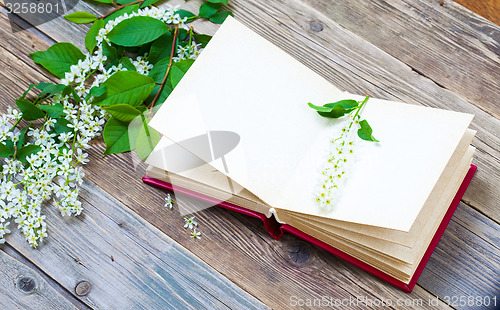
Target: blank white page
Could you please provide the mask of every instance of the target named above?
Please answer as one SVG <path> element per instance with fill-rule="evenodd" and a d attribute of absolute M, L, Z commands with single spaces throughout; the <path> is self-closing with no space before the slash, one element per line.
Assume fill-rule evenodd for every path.
<path fill-rule="evenodd" d="M 472 119 L 472 115 L 374 99 L 369 100 L 361 115 L 369 121 L 380 144 L 358 140 L 356 163 L 349 172 L 340 200 L 330 212 L 320 211 L 313 198 L 323 165 L 328 155 L 329 140 L 339 135 L 341 121 L 323 118 L 307 106 L 308 101 L 318 105 L 349 98 L 363 99 L 343 92 L 284 52 L 233 19 L 229 17 L 151 121 L 150 125 L 176 143 L 212 131 L 230 131 L 238 134 L 240 138 L 238 146 L 224 156 L 224 162 L 219 158 L 210 164 L 246 188 L 274 208 L 290 210 L 344 221 L 408 231 L 415 219 Z"/>

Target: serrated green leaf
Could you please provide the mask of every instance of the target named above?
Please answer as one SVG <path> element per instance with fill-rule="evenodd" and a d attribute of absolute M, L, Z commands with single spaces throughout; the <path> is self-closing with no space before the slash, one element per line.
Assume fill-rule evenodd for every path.
<path fill-rule="evenodd" d="M 91 23 L 97 20 L 97 18 L 95 15 L 88 12 L 82 11 L 78 11 L 64 16 L 65 19 L 74 23 L 79 24 L 84 24 Z"/>
<path fill-rule="evenodd" d="M 120 5 L 123 5 L 131 3 L 137 0 L 117 0 L 116 3 Z"/>
<path fill-rule="evenodd" d="M 20 99 L 24 100 L 31 89 L 37 85 L 35 84 L 30 84 L 28 88 L 23 94 L 20 98 Z"/>
<path fill-rule="evenodd" d="M 96 36 L 99 34 L 99 30 L 104 27 L 105 23 L 103 19 L 97 19 L 92 25 L 86 35 L 85 40 L 85 45 L 87 49 L 91 54 L 95 48 L 97 44 Z"/>
<path fill-rule="evenodd" d="M 30 121 L 45 117 L 45 113 L 37 107 L 31 102 L 25 100 L 17 99 L 16 104 L 21 112 L 23 113 L 22 118 L 27 121 Z"/>
<path fill-rule="evenodd" d="M 103 133 L 103 138 L 106 144 L 106 149 L 103 155 L 121 153 L 126 152 L 131 150 L 128 134 L 128 124 L 123 122 L 119 121 L 112 116 L 107 122 L 104 128 Z"/>
<path fill-rule="evenodd" d="M 140 8 L 148 7 L 149 6 L 159 1 L 160 0 L 146 0 L 141 4 Z"/>
<path fill-rule="evenodd" d="M 201 44 L 201 45 L 203 48 L 206 47 L 206 46 L 210 40 L 211 40 L 212 36 L 203 34 L 195 34 L 193 35 L 195 42 Z"/>
<path fill-rule="evenodd" d="M 92 1 L 100 3 L 104 3 L 109 4 L 113 3 L 113 0 L 90 0 Z"/>
<path fill-rule="evenodd" d="M 179 14 L 179 15 L 181 19 L 187 17 L 188 19 L 188 20 L 196 16 L 195 14 L 189 11 L 182 9 L 175 11 L 175 14 Z"/>
<path fill-rule="evenodd" d="M 359 123 L 361 127 L 362 128 L 358 129 L 357 133 L 360 138 L 367 141 L 379 142 L 380 141 L 373 137 L 372 133 L 373 131 L 371 127 L 366 120 L 363 120 L 359 122 Z"/>
<path fill-rule="evenodd" d="M 0 143 L 0 158 L 6 158 L 11 156 L 12 154 L 13 156 L 11 149 L 9 147 L 2 143 Z"/>
<path fill-rule="evenodd" d="M 159 142 L 161 138 L 160 134 L 154 129 L 148 126 L 149 120 L 146 120 L 143 116 L 142 122 L 142 126 L 139 128 L 135 142 L 135 149 L 137 154 L 141 160 L 145 161 L 149 156 Z"/>
<path fill-rule="evenodd" d="M 156 40 L 152 43 L 148 57 L 148 61 L 153 65 L 165 58 L 170 58 L 172 49 L 173 39 L 173 35 L 169 32 L 167 32 L 161 36 Z"/>
<path fill-rule="evenodd" d="M 94 104 L 110 106 L 117 104 L 128 104 L 134 106 L 139 105 L 147 98 L 154 86 L 154 80 L 147 76 L 142 75 L 136 72 L 128 71 L 119 71 L 114 74 L 103 83 L 107 90 L 106 94 L 98 98 L 94 99 Z"/>
<path fill-rule="evenodd" d="M 222 3 L 226 5 L 228 5 L 228 0 L 206 0 L 207 2 L 212 3 Z"/>
<path fill-rule="evenodd" d="M 113 117 L 122 122 L 128 123 L 138 116 L 141 115 L 141 111 L 130 105 L 126 104 L 118 104 L 111 106 L 107 107 L 103 107 L 103 109 L 110 113 Z"/>
<path fill-rule="evenodd" d="M 177 85 L 188 70 L 190 67 L 194 62 L 194 60 L 190 59 L 185 59 L 187 60 L 180 61 L 173 64 L 170 70 L 169 76 L 172 88 L 173 89 L 174 89 L 176 85 Z"/>
<path fill-rule="evenodd" d="M 132 5 L 126 6 L 119 10 L 114 12 L 106 17 L 104 20 L 106 23 L 111 20 L 113 20 L 118 17 L 123 15 L 126 13 L 130 15 L 131 13 L 136 12 L 139 10 L 139 4 L 136 4 Z"/>
<path fill-rule="evenodd" d="M 61 103 L 57 103 L 53 105 L 42 105 L 38 106 L 38 108 L 46 112 L 49 117 L 53 118 L 57 118 L 65 114 L 63 105 Z"/>
<path fill-rule="evenodd" d="M 105 94 L 107 90 L 105 85 L 100 85 L 102 86 L 93 86 L 90 90 L 88 95 L 86 96 L 89 98 L 93 96 L 93 97 L 97 98 Z"/>
<path fill-rule="evenodd" d="M 321 116 L 329 118 L 338 118 L 343 116 L 349 113 L 358 107 L 358 102 L 354 100 L 348 99 L 326 104 L 320 107 L 312 104 L 313 103 L 308 103 L 309 107 L 315 109 Z"/>
<path fill-rule="evenodd" d="M 54 125 L 54 131 L 59 134 L 64 133 L 72 132 L 74 131 L 73 128 L 69 127 L 68 125 L 72 124 L 67 120 L 64 118 L 61 117 L 57 119 L 55 124 Z"/>
<path fill-rule="evenodd" d="M 121 22 L 110 31 L 107 36 L 110 41 L 118 45 L 131 47 L 132 46 L 138 46 L 155 40 L 169 30 L 168 26 L 163 22 L 152 17 L 144 16 L 137 16 Z"/>
<path fill-rule="evenodd" d="M 106 62 L 111 62 L 115 60 L 117 60 L 118 56 L 117 55 L 117 51 L 115 47 L 105 42 L 104 41 L 102 45 L 103 55 L 106 56 Z"/>
<path fill-rule="evenodd" d="M 16 141 L 16 146 L 17 148 L 21 148 L 25 141 L 27 130 L 29 129 L 30 125 L 27 126 L 21 130 L 19 134 L 19 139 L 17 143 Z"/>
<path fill-rule="evenodd" d="M 46 51 L 40 51 L 29 54 L 35 63 L 39 64 L 53 74 L 59 78 L 64 78 L 66 72 L 70 71 L 70 66 L 77 64 L 80 59 L 84 60 L 85 56 L 77 47 L 70 43 L 64 42 L 60 42 L 62 43 L 57 43 L 48 48 Z"/>
<path fill-rule="evenodd" d="M 75 102 L 79 103 L 81 100 L 81 99 L 74 89 L 71 85 L 68 85 L 63 89 L 62 94 L 64 96 L 71 95 Z"/>
<path fill-rule="evenodd" d="M 137 71 L 136 67 L 135 67 L 131 61 L 127 56 L 123 56 L 120 61 L 120 62 L 124 68 L 125 68 L 129 71 Z"/>
<path fill-rule="evenodd" d="M 16 153 L 16 157 L 19 161 L 23 162 L 27 162 L 27 157 L 31 156 L 31 155 L 36 153 L 41 150 L 41 147 L 40 146 L 31 144 L 32 145 L 27 145 L 23 147 L 18 149 Z"/>
<path fill-rule="evenodd" d="M 217 24 L 222 24 L 228 16 L 234 16 L 234 14 L 230 11 L 221 11 L 211 16 L 209 20 Z"/>
<path fill-rule="evenodd" d="M 49 97 L 59 93 L 62 92 L 66 85 L 62 84 L 42 83 L 38 83 L 40 84 L 37 84 L 36 88 L 42 90 L 42 91 L 39 95 L 39 97 L 41 97 L 45 95 L 48 95 Z"/>
<path fill-rule="evenodd" d="M 172 91 L 170 84 L 168 79 L 167 82 L 164 86 L 162 90 L 155 103 L 155 106 L 159 105 L 157 104 L 162 104 L 168 97 Z M 160 85 L 156 85 L 153 89 L 150 95 L 145 99 L 145 103 L 148 105 L 150 104 L 160 89 Z"/>
<path fill-rule="evenodd" d="M 165 58 L 153 66 L 148 75 L 150 77 L 154 80 L 155 83 L 162 83 L 163 80 L 167 70 L 170 59 L 169 58 Z"/>
<path fill-rule="evenodd" d="M 211 17 L 220 10 L 223 4 L 221 3 L 212 3 L 208 2 L 201 5 L 199 11 L 199 16 L 205 18 L 209 18 Z"/>

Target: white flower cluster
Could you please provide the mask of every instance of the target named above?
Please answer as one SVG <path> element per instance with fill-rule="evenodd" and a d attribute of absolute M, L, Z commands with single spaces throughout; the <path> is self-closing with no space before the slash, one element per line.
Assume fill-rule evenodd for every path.
<path fill-rule="evenodd" d="M 328 160 L 321 174 L 321 179 L 318 186 L 318 190 L 314 197 L 316 202 L 320 208 L 325 209 L 331 208 L 339 196 L 342 185 L 345 181 L 348 168 L 352 164 L 355 148 L 356 133 L 359 128 L 359 121 L 360 117 L 358 114 L 355 118 L 352 113 L 347 116 L 345 121 L 346 125 L 341 129 L 342 133 L 338 138 L 330 140 L 330 151 Z"/>
<path fill-rule="evenodd" d="M 84 176 L 81 165 L 88 162 L 86 150 L 89 146 L 89 142 L 101 132 L 105 117 L 104 112 L 84 100 L 77 104 L 70 101 L 69 97 L 58 94 L 52 100 L 54 104 L 59 103 L 64 107 L 65 118 L 68 122 L 68 126 L 72 131 L 56 134 L 52 130 L 55 124 L 55 119 L 47 119 L 40 128 L 29 127 L 26 134 L 28 139 L 27 145 L 33 144 L 40 147 L 40 151 L 27 157 L 25 164 L 16 159 L 5 159 L 0 175 L 0 219 L 2 223 L 12 217 L 32 247 L 36 247 L 47 236 L 46 231 L 45 216 L 41 216 L 41 206 L 44 201 L 52 199 L 63 215 L 77 215 L 81 213 L 83 207 L 78 199 L 79 189 L 77 185 L 81 185 Z M 8 124 L 1 131 L 9 130 L 7 137 L 12 143 L 20 140 L 23 133 Z M 9 118 L 16 121 L 23 117 L 21 113 L 14 109 L 10 109 L 10 113 L 4 114 L 3 119 Z M 0 229 L 0 243 L 4 242 L 3 235 L 9 222 L 5 222 Z"/>
<path fill-rule="evenodd" d="M 4 235 L 10 233 L 9 226 L 12 220 L 17 224 L 32 247 L 36 247 L 47 235 L 45 216 L 40 214 L 42 203 L 52 199 L 62 215 L 79 215 L 82 211 L 82 203 L 78 201 L 79 189 L 84 175 L 81 165 L 86 164 L 88 155 L 85 150 L 89 148 L 89 142 L 101 133 L 108 113 L 96 106 L 91 104 L 93 97 L 75 103 L 69 95 L 63 96 L 59 94 L 52 98 L 52 104 L 62 104 L 68 125 L 72 131 L 56 134 L 52 130 L 56 124 L 56 119 L 47 118 L 40 128 L 30 127 L 27 132 L 28 140 L 27 145 L 32 144 L 39 146 L 41 150 L 29 156 L 24 164 L 16 159 L 5 159 L 0 169 L 0 244 L 5 242 Z M 121 21 L 136 16 L 148 16 L 156 18 L 168 24 L 177 24 L 186 29 L 187 18 L 182 18 L 174 12 L 178 9 L 171 6 L 165 10 L 154 7 L 142 9 L 129 15 L 125 14 L 107 23 L 97 36 L 97 48 L 93 55 L 86 55 L 85 59 L 72 66 L 60 84 L 72 85 L 80 98 L 85 98 L 89 93 L 91 87 L 100 85 L 115 72 L 127 69 L 120 65 L 105 69 L 106 57 L 103 53 L 102 44 L 108 44 L 107 34 Z M 22 117 L 22 113 L 10 107 L 7 113 L 0 117 L 0 142 L 9 140 L 16 144 L 24 133 L 16 129 L 10 122 L 17 124 Z M 145 60 L 146 55 L 131 61 L 139 73 L 147 75 L 153 66 Z M 188 50 L 198 54 L 200 49 L 197 44 Z M 91 76 L 95 77 L 93 83 L 89 85 L 85 83 Z"/>
<path fill-rule="evenodd" d="M 177 49 L 177 57 L 173 57 L 173 62 L 177 62 L 188 59 L 193 59 L 193 60 L 197 58 L 203 50 L 203 49 L 200 44 L 195 42 L 191 42 L 191 44 L 186 44 L 188 45 L 184 46 L 179 45 Z"/>

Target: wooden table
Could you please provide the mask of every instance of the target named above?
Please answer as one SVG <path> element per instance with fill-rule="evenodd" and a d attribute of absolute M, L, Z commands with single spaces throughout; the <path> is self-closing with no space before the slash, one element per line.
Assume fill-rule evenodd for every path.
<path fill-rule="evenodd" d="M 85 210 L 80 217 L 63 219 L 52 206 L 45 207 L 50 236 L 38 250 L 31 249 L 16 228 L 7 238 L 7 243 L 0 247 L 0 309 L 46 309 L 95 308 L 100 309 L 265 308 L 288 309 L 296 300 L 365 298 L 372 304 L 344 307 L 351 309 L 381 308 L 378 304 L 392 300 L 391 308 L 412 309 L 430 308 L 429 300 L 439 299 L 439 309 L 489 309 L 475 303 L 450 307 L 443 302 L 448 297 L 496 297 L 500 304 L 500 27 L 450 1 L 430 0 L 349 1 L 307 0 L 232 0 L 230 6 L 236 18 L 341 88 L 354 93 L 369 93 L 376 97 L 476 114 L 471 127 L 478 132 L 472 144 L 478 149 L 474 162 L 479 169 L 446 231 L 413 292 L 406 294 L 326 252 L 286 234 L 279 242 L 271 238 L 258 220 L 215 207 L 204 210 L 196 215 L 203 238 L 194 242 L 183 227 L 183 220 L 177 210 L 171 211 L 163 206 L 166 192 L 143 184 L 140 178 L 141 171 L 135 171 L 129 155 L 125 154 L 102 157 L 104 143 L 98 139 L 92 146 L 81 197 Z M 28 53 L 46 49 L 53 42 L 68 41 L 82 48 L 87 27 L 75 25 L 61 18 L 27 31 L 12 32 L 4 10 L 0 17 L 1 33 L 0 113 L 4 111 L 29 85 L 51 79 L 47 73 L 30 60 Z M 104 12 L 109 8 L 81 1 L 74 10 Z M 214 33 L 218 26 L 205 22 L 196 22 L 195 29 L 204 33 Z M 178 203 L 190 205 L 201 202 L 179 195 Z M 191 0 L 181 5 L 196 11 L 201 1 Z M 12 27 L 23 27 L 23 22 L 17 19 Z M 396 305 L 398 300 L 407 304 Z"/>

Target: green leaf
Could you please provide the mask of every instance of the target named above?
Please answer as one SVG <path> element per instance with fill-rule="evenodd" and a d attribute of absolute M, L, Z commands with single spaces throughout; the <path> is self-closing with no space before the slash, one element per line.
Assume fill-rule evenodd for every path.
<path fill-rule="evenodd" d="M 212 3 L 208 2 L 201 5 L 199 11 L 199 16 L 205 18 L 209 18 L 219 11 L 221 8 L 223 4 L 221 3 Z"/>
<path fill-rule="evenodd" d="M 125 56 L 123 56 L 120 61 L 120 62 L 124 68 L 125 68 L 129 71 L 137 71 L 136 67 L 134 66 L 129 58 Z"/>
<path fill-rule="evenodd" d="M 113 0 L 92 0 L 92 1 L 100 3 L 104 3 L 109 4 L 113 3 Z"/>
<path fill-rule="evenodd" d="M 0 143 L 0 158 L 6 158 L 11 156 L 12 154 L 13 156 L 11 149 L 9 147 L 2 143 Z"/>
<path fill-rule="evenodd" d="M 137 154 L 141 160 L 145 161 L 149 156 L 159 142 L 161 138 L 160 134 L 154 129 L 148 126 L 149 121 L 143 117 L 142 122 L 142 126 L 139 128 L 135 142 L 135 149 Z"/>
<path fill-rule="evenodd" d="M 71 95 L 75 101 L 75 102 L 79 103 L 81 100 L 81 99 L 74 89 L 71 85 L 68 85 L 63 89 L 62 94 L 64 96 Z"/>
<path fill-rule="evenodd" d="M 42 83 L 36 84 L 36 88 L 41 90 L 43 91 L 39 94 L 39 98 L 45 95 L 48 95 L 48 97 L 52 96 L 58 93 L 62 92 L 66 85 L 62 84 Z"/>
<path fill-rule="evenodd" d="M 173 64 L 170 70 L 169 76 L 171 83 L 172 89 L 174 89 L 176 85 L 177 85 L 193 63 L 194 63 L 194 60 L 190 59 L 185 59 L 187 60 L 180 61 Z"/>
<path fill-rule="evenodd" d="M 107 90 L 106 94 L 98 98 L 94 99 L 94 104 L 104 105 L 108 106 L 125 103 L 134 106 L 139 105 L 147 98 L 154 86 L 154 80 L 150 77 L 142 75 L 136 72 L 128 71 L 119 71 L 114 74 L 103 83 Z"/>
<path fill-rule="evenodd" d="M 85 40 L 85 45 L 87 49 L 90 53 L 92 53 L 97 44 L 96 36 L 99 34 L 99 30 L 104 27 L 105 23 L 103 19 L 97 19 L 92 25 L 86 35 Z"/>
<path fill-rule="evenodd" d="M 113 117 L 122 122 L 128 123 L 138 116 L 141 115 L 141 111 L 130 105 L 126 104 L 118 104 L 111 106 L 107 107 L 103 107 L 103 109 L 110 113 Z"/>
<path fill-rule="evenodd" d="M 181 19 L 187 17 L 188 19 L 188 20 L 196 16 L 195 14 L 189 11 L 182 9 L 181 10 L 177 10 L 175 13 L 175 14 L 179 14 L 179 15 Z"/>
<path fill-rule="evenodd" d="M 234 16 L 234 14 L 230 11 L 221 11 L 211 16 L 209 20 L 217 24 L 222 24 L 229 15 Z"/>
<path fill-rule="evenodd" d="M 144 16 L 137 16 L 121 22 L 110 31 L 107 36 L 110 41 L 118 45 L 125 46 L 138 46 L 155 40 L 169 30 L 168 26 L 161 21 L 152 17 Z"/>
<path fill-rule="evenodd" d="M 96 98 L 93 100 L 95 100 L 105 94 L 107 90 L 105 85 L 100 85 L 102 86 L 93 86 L 90 90 L 87 96 L 86 95 L 86 100 L 87 100 L 91 97 L 92 97 Z"/>
<path fill-rule="evenodd" d="M 53 105 L 42 105 L 38 106 L 38 108 L 46 112 L 49 117 L 53 118 L 57 118 L 65 114 L 63 105 L 61 103 L 57 103 Z"/>
<path fill-rule="evenodd" d="M 27 131 L 31 125 L 28 125 L 20 131 L 18 143 L 17 141 L 16 146 L 18 148 L 21 148 L 25 141 Z"/>
<path fill-rule="evenodd" d="M 115 60 L 117 60 L 118 56 L 117 55 L 117 51 L 115 47 L 105 42 L 104 41 L 102 45 L 103 55 L 107 57 L 106 60 L 106 62 L 111 62 Z"/>
<path fill-rule="evenodd" d="M 26 90 L 20 98 L 22 100 L 24 100 L 31 89 L 33 89 L 34 86 L 35 88 L 35 84 L 30 84 L 28 88 L 28 90 Z"/>
<path fill-rule="evenodd" d="M 37 107 L 31 102 L 25 100 L 17 99 L 16 101 L 16 105 L 18 106 L 20 110 L 23 114 L 22 118 L 28 121 L 30 121 L 45 117 L 45 113 Z"/>
<path fill-rule="evenodd" d="M 41 150 L 41 147 L 40 146 L 31 144 L 32 145 L 27 145 L 23 147 L 18 149 L 16 153 L 16 157 L 19 161 L 23 162 L 27 162 L 27 157 L 31 156 L 31 155 L 36 153 Z"/>
<path fill-rule="evenodd" d="M 106 23 L 111 20 L 113 20 L 118 17 L 123 15 L 126 13 L 130 15 L 131 13 L 136 12 L 139 10 L 139 4 L 135 4 L 133 5 L 125 6 L 125 7 L 119 10 L 114 12 L 106 17 L 104 20 Z"/>
<path fill-rule="evenodd" d="M 332 103 L 328 103 L 321 107 L 320 106 L 316 106 L 308 102 L 309 107 L 315 109 L 321 116 L 329 118 L 338 118 L 343 116 L 349 113 L 358 107 L 358 102 L 354 100 L 349 99 L 347 100 L 343 100 Z"/>
<path fill-rule="evenodd" d="M 161 36 L 156 40 L 152 43 L 148 57 L 148 61 L 152 64 L 155 64 L 161 60 L 166 58 L 170 58 L 172 49 L 173 40 L 173 36 L 171 32 L 167 32 Z"/>
<path fill-rule="evenodd" d="M 70 67 L 78 63 L 78 60 L 86 58 L 85 56 L 77 47 L 70 43 L 64 42 L 60 42 L 62 43 L 57 43 L 48 48 L 46 51 L 40 51 L 29 54 L 35 63 L 39 64 L 53 74 L 59 78 L 65 78 L 65 72 L 70 71 Z"/>
<path fill-rule="evenodd" d="M 73 128 L 69 127 L 68 125 L 72 124 L 67 120 L 64 118 L 59 118 L 56 121 L 55 125 L 54 123 L 54 131 L 58 134 L 72 132 L 74 131 Z"/>
<path fill-rule="evenodd" d="M 86 12 L 82 11 L 78 11 L 73 13 L 72 13 L 65 16 L 63 17 L 67 20 L 77 24 L 85 24 L 93 22 L 97 20 L 97 17 L 93 14 Z"/>
<path fill-rule="evenodd" d="M 160 0 L 146 0 L 141 4 L 140 8 L 148 7 L 149 6 L 159 1 Z"/>
<path fill-rule="evenodd" d="M 212 3 L 222 3 L 226 5 L 228 5 L 228 0 L 206 0 L 207 2 Z"/>
<path fill-rule="evenodd" d="M 163 88 L 155 103 L 155 106 L 159 104 L 162 104 L 168 97 L 172 91 L 172 89 L 169 84 L 170 83 L 166 83 Z M 160 85 L 156 85 L 153 89 L 150 95 L 145 99 L 145 103 L 149 105 L 152 101 L 160 89 Z"/>
<path fill-rule="evenodd" d="M 148 75 L 149 77 L 153 78 L 154 82 L 157 83 L 162 83 L 163 80 L 170 60 L 169 58 L 165 58 L 159 62 L 155 65 L 153 67 L 150 71 Z"/>
<path fill-rule="evenodd" d="M 117 0 L 116 3 L 120 5 L 123 5 L 131 3 L 137 0 Z"/>
<path fill-rule="evenodd" d="M 203 34 L 194 34 L 194 39 L 196 42 L 197 43 L 201 44 L 201 45 L 203 48 L 206 47 L 206 46 L 210 40 L 211 40 L 212 36 Z"/>
<path fill-rule="evenodd" d="M 106 149 L 103 155 L 121 153 L 126 152 L 131 150 L 128 134 L 128 123 L 121 122 L 113 117 L 111 117 L 107 122 L 104 128 L 103 133 L 103 138 L 106 144 Z"/>
<path fill-rule="evenodd" d="M 359 123 L 361 127 L 357 132 L 359 137 L 364 140 L 369 141 L 379 142 L 380 141 L 373 137 L 372 133 L 373 131 L 371 127 L 366 120 L 363 120 Z"/>

